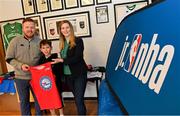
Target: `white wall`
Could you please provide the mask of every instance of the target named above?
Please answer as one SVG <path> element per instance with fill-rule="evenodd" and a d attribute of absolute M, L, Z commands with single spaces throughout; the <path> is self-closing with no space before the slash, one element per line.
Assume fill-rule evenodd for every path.
<path fill-rule="evenodd" d="M 40 15 L 41 17 L 41 21 L 43 21 L 43 17 L 50 16 L 66 14 L 74 13 L 75 12 L 90 11 L 90 20 L 92 37 L 84 38 L 85 51 L 84 53 L 87 64 L 91 64 L 94 66 L 106 66 L 106 63 L 110 46 L 115 32 L 115 28 L 114 9 L 114 4 L 121 3 L 131 2 L 136 1 L 143 1 L 141 0 L 112 0 L 112 3 L 108 4 L 97 5 L 85 7 L 82 7 L 71 9 L 62 10 L 44 13 L 34 15 L 30 15 L 33 16 Z M 21 0 L 0 0 L 0 21 L 15 19 L 24 17 L 23 15 L 21 3 Z M 96 20 L 95 7 L 98 6 L 102 6 L 104 5 L 108 5 L 109 21 L 109 23 L 96 24 Z M 93 87 L 87 87 L 88 92 L 86 92 L 86 96 L 96 96 L 96 91 L 94 91 L 95 83 L 93 84 L 91 83 L 87 85 Z M 58 52 L 58 41 L 53 41 L 53 52 Z M 43 28 L 44 28 L 43 22 L 42 24 Z"/>
<path fill-rule="evenodd" d="M 136 1 L 142 1 L 140 0 L 112 0 L 112 4 L 108 4 L 109 19 L 109 23 L 96 24 L 96 20 L 95 7 L 98 6 L 100 6 L 107 5 L 105 4 L 101 5 L 90 6 L 86 7 L 82 7 L 71 9 L 62 10 L 44 13 L 39 14 L 35 14 L 41 16 L 41 21 L 43 21 L 43 17 L 50 16 L 66 14 L 77 12 L 88 11 L 86 10 L 90 11 L 90 19 L 91 27 L 92 37 L 84 38 L 85 52 L 85 59 L 87 63 L 87 64 L 91 64 L 94 66 L 105 66 L 106 64 L 107 59 L 109 50 L 113 36 L 115 32 L 114 12 L 114 4 L 118 3 L 122 3 Z M 21 3 L 21 0 L 0 0 L 0 21 L 1 21 L 20 18 L 24 17 L 23 15 Z M 53 52 L 59 51 L 58 50 L 58 41 L 53 41 L 53 48 L 54 46 Z M 43 24 L 42 22 L 42 26 L 44 26 Z M 30 15 L 33 16 L 35 15 Z"/>

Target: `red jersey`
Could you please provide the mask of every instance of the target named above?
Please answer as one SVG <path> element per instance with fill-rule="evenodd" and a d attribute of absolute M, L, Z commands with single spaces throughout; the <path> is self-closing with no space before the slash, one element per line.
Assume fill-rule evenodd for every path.
<path fill-rule="evenodd" d="M 62 106 L 62 102 L 57 89 L 55 81 L 55 78 L 52 72 L 51 63 L 49 62 L 44 64 L 32 67 L 30 69 L 32 76 L 32 81 L 31 79 L 30 83 L 35 94 L 41 109 L 41 110 L 46 109 L 54 109 L 61 108 Z"/>

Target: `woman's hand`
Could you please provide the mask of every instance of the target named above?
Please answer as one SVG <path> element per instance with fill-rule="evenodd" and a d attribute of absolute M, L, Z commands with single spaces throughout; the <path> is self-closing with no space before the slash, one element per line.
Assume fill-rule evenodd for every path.
<path fill-rule="evenodd" d="M 55 59 L 51 59 L 54 60 L 50 63 L 52 64 L 61 63 L 59 62 L 63 62 L 65 61 L 61 58 L 57 58 Z"/>

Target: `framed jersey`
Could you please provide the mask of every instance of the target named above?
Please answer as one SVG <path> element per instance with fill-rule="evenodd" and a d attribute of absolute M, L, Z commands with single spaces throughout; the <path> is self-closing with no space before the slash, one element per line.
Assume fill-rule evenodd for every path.
<path fill-rule="evenodd" d="M 4 50 L 5 53 L 10 42 L 14 37 L 18 35 L 22 35 L 22 22 L 23 18 L 18 18 L 20 19 L 9 20 L 0 22 L 1 32 L 2 39 Z"/>
<path fill-rule="evenodd" d="M 144 0 L 136 2 L 131 2 L 118 4 L 114 4 L 114 8 L 115 22 L 115 28 L 119 27 L 118 26 L 124 18 L 137 10 L 138 10 L 148 5 L 148 1 L 147 0 Z"/>
<path fill-rule="evenodd" d="M 28 18 L 26 17 L 22 18 L 14 19 L 13 20 L 1 21 L 0 24 L 1 36 L 4 49 L 4 53 L 6 53 L 7 48 L 11 40 L 15 37 L 19 35 L 22 35 L 23 34 L 22 29 L 22 22 L 24 18 Z M 27 17 L 33 19 L 35 23 L 36 32 L 35 34 L 39 36 L 40 36 L 41 39 L 43 39 L 43 35 L 42 30 L 41 20 L 40 16 L 34 16 L 30 17 Z"/>

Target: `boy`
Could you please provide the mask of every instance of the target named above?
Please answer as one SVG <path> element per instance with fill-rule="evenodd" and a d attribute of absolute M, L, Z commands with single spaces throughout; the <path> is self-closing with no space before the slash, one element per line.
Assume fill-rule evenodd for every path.
<path fill-rule="evenodd" d="M 42 52 L 42 56 L 40 57 L 39 64 L 43 64 L 44 63 L 53 61 L 52 59 L 58 58 L 58 54 L 56 53 L 51 53 L 52 47 L 51 42 L 47 40 L 41 40 L 40 45 L 40 51 Z M 56 85 L 60 95 L 61 95 L 62 91 L 62 84 L 61 80 L 63 72 L 62 67 L 63 66 L 62 63 L 56 63 L 58 64 L 53 64 L 52 67 L 53 74 L 55 75 L 56 79 Z M 53 115 L 57 114 L 55 112 L 55 109 L 50 109 L 51 114 Z M 63 108 L 59 109 L 60 115 L 63 115 L 63 109 L 61 109 Z"/>

